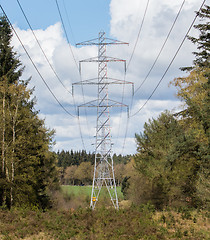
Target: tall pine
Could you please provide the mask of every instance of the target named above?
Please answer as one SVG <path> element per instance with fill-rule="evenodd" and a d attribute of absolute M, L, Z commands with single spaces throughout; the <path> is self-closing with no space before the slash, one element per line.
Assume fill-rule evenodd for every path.
<path fill-rule="evenodd" d="M 24 68 L 22 66 L 16 54 L 11 46 L 12 33 L 9 25 L 5 17 L 1 17 L 0 20 L 0 113 L 0 152 L 1 156 L 0 167 L 0 206 L 5 206 L 10 209 L 13 205 L 19 206 L 24 205 L 35 205 L 44 208 L 49 205 L 49 200 L 48 193 L 49 189 L 55 187 L 57 183 L 57 175 L 55 167 L 56 163 L 56 157 L 51 151 L 51 146 L 53 142 L 53 131 L 48 130 L 44 125 L 44 121 L 39 119 L 38 113 L 34 108 L 35 101 L 32 97 L 33 90 L 28 89 L 28 81 L 24 81 L 20 80 Z"/>
<path fill-rule="evenodd" d="M 16 54 L 10 45 L 12 34 L 11 30 L 8 23 L 3 16 L 0 21 L 0 84 L 1 116 L 0 114 L 1 125 L 0 129 L 1 133 L 1 165 L 0 198 L 0 206 L 5 202 L 9 208 L 11 204 L 11 196 L 9 197 L 8 191 L 11 180 L 9 168 L 8 146 L 8 141 L 9 134 L 7 130 L 8 126 L 8 121 L 9 113 L 7 110 L 7 105 L 10 105 L 11 101 L 10 91 L 9 89 L 11 85 L 16 83 L 22 74 L 23 68 L 20 68 L 21 64 L 19 60 L 16 58 Z"/>
<path fill-rule="evenodd" d="M 182 68 L 182 70 L 187 70 L 189 74 L 187 77 L 178 78 L 173 81 L 173 83 L 178 89 L 177 95 L 185 104 L 185 110 L 180 113 L 186 130 L 185 134 L 187 138 L 191 138 L 191 147 L 190 147 L 185 146 L 180 154 L 188 153 L 189 157 L 196 158 L 197 160 L 197 177 L 196 194 L 195 199 L 205 205 L 210 205 L 210 182 L 209 178 L 210 174 L 209 169 L 210 152 L 209 148 L 210 134 L 209 125 L 210 127 L 210 21 L 209 23 L 210 15 L 210 7 L 206 4 L 198 13 L 199 23 L 194 26 L 199 32 L 198 37 L 188 37 L 197 47 L 197 51 L 192 53 L 195 55 L 195 59 L 192 65 L 194 66 Z M 184 139 L 182 143 L 180 140 L 178 144 L 186 145 L 186 141 Z M 192 148 L 193 145 L 196 148 Z"/>

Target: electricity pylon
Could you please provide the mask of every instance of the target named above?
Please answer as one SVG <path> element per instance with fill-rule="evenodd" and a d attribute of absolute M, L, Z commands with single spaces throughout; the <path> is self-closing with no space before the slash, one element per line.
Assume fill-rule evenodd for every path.
<path fill-rule="evenodd" d="M 128 110 L 128 106 L 122 103 L 109 99 L 108 90 L 109 85 L 114 84 L 132 84 L 134 83 L 107 77 L 107 62 L 123 62 L 125 65 L 125 71 L 126 69 L 126 61 L 121 59 L 106 56 L 106 49 L 107 45 L 127 44 L 127 43 L 105 37 L 105 32 L 100 32 L 98 38 L 76 44 L 79 45 L 98 45 L 98 55 L 99 56 L 80 61 L 79 66 L 81 72 L 81 63 L 88 62 L 98 62 L 98 77 L 93 79 L 86 80 L 75 83 L 73 83 L 72 87 L 75 85 L 83 85 L 87 84 L 92 85 L 98 85 L 97 99 L 84 104 L 80 105 L 78 109 L 81 107 L 96 107 L 97 109 L 96 131 L 95 148 L 95 155 L 94 174 L 93 178 L 91 198 L 90 207 L 94 209 L 99 198 L 99 195 L 103 185 L 105 185 L 109 193 L 113 206 L 117 209 L 119 208 L 116 187 L 114 172 L 112 150 L 111 134 L 110 125 L 110 113 L 109 109 L 113 107 L 126 107 Z M 78 112 L 79 115 L 79 109 Z"/>

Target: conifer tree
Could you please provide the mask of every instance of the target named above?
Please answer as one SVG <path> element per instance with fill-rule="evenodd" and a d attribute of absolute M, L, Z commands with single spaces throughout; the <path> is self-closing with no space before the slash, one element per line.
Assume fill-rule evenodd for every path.
<path fill-rule="evenodd" d="M 24 68 L 22 66 L 16 54 L 11 46 L 12 33 L 9 25 L 5 17 L 1 17 L 0 20 L 0 113 L 0 151 L 1 155 L 0 168 L 0 206 L 4 205 L 9 208 L 14 205 L 36 205 L 45 208 L 49 203 L 49 199 L 47 193 L 48 188 L 56 185 L 57 181 L 57 176 L 55 168 L 56 156 L 49 150 L 53 140 L 53 132 L 45 128 L 44 121 L 39 119 L 38 113 L 34 108 L 35 102 L 32 96 L 33 90 L 28 89 L 29 80 L 25 81 L 20 80 Z"/>
<path fill-rule="evenodd" d="M 0 117 L 1 123 L 1 174 L 0 197 L 0 205 L 2 205 L 4 200 L 10 205 L 9 201 L 8 191 L 4 190 L 8 188 L 1 187 L 7 185 L 10 181 L 8 161 L 9 157 L 7 156 L 8 148 L 7 143 L 8 133 L 6 130 L 8 124 L 7 120 L 8 120 L 9 115 L 6 109 L 8 104 L 12 103 L 11 102 L 10 85 L 16 83 L 22 74 L 23 68 L 20 67 L 21 65 L 20 61 L 17 58 L 15 53 L 10 45 L 12 36 L 12 33 L 8 23 L 5 17 L 1 17 L 0 22 L 0 89 L 1 111 Z"/>
<path fill-rule="evenodd" d="M 180 69 L 185 70 L 191 70 L 196 66 L 202 68 L 209 68 L 210 66 L 210 24 L 209 20 L 210 16 L 210 7 L 207 5 L 206 5 L 200 10 L 202 11 L 197 12 L 197 14 L 199 18 L 199 24 L 198 24 L 193 27 L 199 31 L 199 35 L 196 39 L 196 37 L 189 36 L 188 39 L 192 41 L 192 43 L 196 44 L 197 45 L 197 49 L 198 51 L 192 53 L 195 55 L 194 65 L 191 67 L 184 67 Z"/>
<path fill-rule="evenodd" d="M 210 96 L 209 92 L 210 84 L 210 24 L 209 20 L 210 18 L 210 7 L 206 5 L 197 13 L 199 17 L 199 24 L 195 25 L 194 27 L 199 30 L 199 37 L 188 37 L 192 42 L 197 45 L 197 52 L 194 52 L 195 58 L 193 67 L 183 68 L 181 70 L 186 70 L 190 73 L 187 77 L 177 78 L 172 82 L 178 89 L 177 95 L 185 104 L 185 109 L 179 114 L 182 118 L 183 124 L 186 130 L 185 133 L 186 137 L 181 141 L 177 142 L 176 149 L 181 143 L 183 147 L 181 154 L 188 154 L 189 158 L 196 158 L 197 164 L 197 186 L 195 199 L 199 198 L 203 204 L 209 205 L 210 199 L 210 193 L 209 189 L 210 185 L 209 176 L 209 160 L 210 152 L 209 148 L 210 134 Z M 191 146 L 188 145 L 186 138 L 190 138 Z"/>

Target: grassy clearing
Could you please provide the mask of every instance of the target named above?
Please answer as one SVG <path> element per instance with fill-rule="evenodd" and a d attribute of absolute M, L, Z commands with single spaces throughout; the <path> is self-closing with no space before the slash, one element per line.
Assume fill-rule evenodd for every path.
<path fill-rule="evenodd" d="M 59 196 L 56 196 L 58 204 L 57 208 L 65 210 L 70 209 L 76 209 L 81 207 L 84 208 L 88 208 L 90 204 L 91 192 L 91 186 L 79 186 L 63 185 L 61 188 L 63 195 L 63 196 L 57 195 Z M 106 188 L 107 187 L 103 187 L 99 196 L 99 200 L 97 204 L 98 207 L 107 206 L 112 206 L 112 205 L 109 194 Z M 121 191 L 121 187 L 117 187 L 117 189 L 118 199 L 120 203 L 123 199 L 123 195 Z"/>
<path fill-rule="evenodd" d="M 63 192 L 69 196 L 74 196 L 79 197 L 77 196 L 86 197 L 91 197 L 91 194 L 92 186 L 76 186 L 66 185 L 62 185 L 61 187 Z M 100 198 L 109 197 L 108 192 L 106 188 L 107 187 L 103 187 L 100 194 Z M 117 193 L 119 201 L 123 200 L 123 195 L 121 191 L 121 187 L 117 187 Z"/>
<path fill-rule="evenodd" d="M 63 211 L 50 210 L 46 212 L 35 211 L 27 210 L 28 209 L 6 211 L 0 210 L 0 240 L 18 240 L 16 239 L 33 240 L 39 239 L 48 240 L 65 240 L 69 239 L 74 240 L 93 240 L 97 239 L 104 240 L 125 240 L 129 239 L 134 240 L 157 240 L 178 239 L 199 240 L 210 239 L 209 228 L 209 217 L 207 212 L 203 211 L 169 211 L 157 212 L 149 205 L 144 205 L 140 207 L 133 207 L 126 209 L 121 209 L 118 211 L 112 208 L 99 208 L 93 211 L 89 209 L 82 209 Z"/>

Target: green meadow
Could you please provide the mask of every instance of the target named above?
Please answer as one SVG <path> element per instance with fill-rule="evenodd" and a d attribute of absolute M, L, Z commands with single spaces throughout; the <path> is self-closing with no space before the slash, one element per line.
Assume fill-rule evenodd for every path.
<path fill-rule="evenodd" d="M 68 195 L 80 196 L 83 195 L 91 197 L 91 194 L 92 186 L 78 186 L 66 185 L 62 185 L 61 187 L 63 192 Z M 107 187 L 103 187 L 101 191 L 100 196 L 103 197 L 108 196 L 108 192 L 106 188 Z M 123 199 L 123 195 L 121 191 L 121 187 L 117 187 L 117 191 L 118 199 L 121 200 Z"/>

